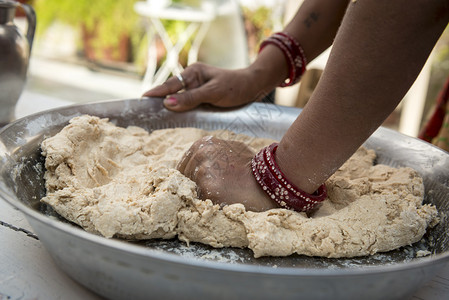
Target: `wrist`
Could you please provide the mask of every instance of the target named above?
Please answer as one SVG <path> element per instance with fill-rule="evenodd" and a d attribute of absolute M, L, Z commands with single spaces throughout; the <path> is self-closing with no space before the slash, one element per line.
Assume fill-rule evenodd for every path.
<path fill-rule="evenodd" d="M 243 203 L 247 210 L 251 211 L 260 212 L 265 211 L 271 209 L 280 208 L 280 206 L 268 196 L 266 192 L 261 189 L 252 171 L 251 164 L 245 169 L 247 170 L 244 174 L 244 178 L 249 178 L 249 183 L 248 181 L 246 187 L 250 187 L 246 190 L 251 191 L 251 195 L 245 195 L 245 199 Z"/>
<path fill-rule="evenodd" d="M 286 62 L 288 71 L 288 77 L 278 86 L 283 87 L 294 85 L 297 81 L 298 83 L 306 69 L 307 61 L 304 50 L 298 41 L 293 36 L 288 33 L 284 32 L 277 32 L 272 35 L 263 41 L 260 46 L 259 53 L 263 52 L 264 49 L 269 45 L 274 46 L 279 49 L 282 53 Z"/>
<path fill-rule="evenodd" d="M 257 85 L 264 90 L 271 91 L 277 87 L 289 76 L 288 65 L 282 52 L 280 49 L 273 45 L 267 45 L 262 52 L 259 53 L 255 61 L 247 68 L 249 72 L 255 75 Z"/>
<path fill-rule="evenodd" d="M 298 151 L 293 151 L 296 153 L 292 154 L 289 150 L 293 144 L 285 145 L 286 143 L 284 138 L 277 149 L 275 159 L 280 169 L 282 170 L 286 177 L 291 179 L 297 187 L 308 193 L 314 193 L 323 182 L 316 180 L 313 176 L 315 168 L 310 166 L 306 163 L 302 162 L 298 156 Z M 312 174 L 308 173 L 312 169 Z"/>
<path fill-rule="evenodd" d="M 262 149 L 252 160 L 251 168 L 256 181 L 264 192 L 275 202 L 281 207 L 301 212 L 306 212 L 315 209 L 320 203 L 326 199 L 327 195 L 325 184 L 320 185 L 314 193 L 308 193 L 296 186 L 297 185 L 288 179 L 278 165 L 275 158 L 278 144 L 274 143 Z"/>

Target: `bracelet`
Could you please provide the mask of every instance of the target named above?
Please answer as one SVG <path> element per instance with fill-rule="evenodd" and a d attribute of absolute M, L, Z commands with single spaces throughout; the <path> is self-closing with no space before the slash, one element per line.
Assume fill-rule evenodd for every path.
<path fill-rule="evenodd" d="M 315 193 L 309 194 L 301 190 L 286 178 L 275 161 L 275 153 L 279 143 L 274 143 L 262 149 L 252 160 L 251 164 L 253 173 L 257 182 L 270 198 L 282 207 L 300 212 L 306 212 L 316 208 L 318 204 L 325 200 L 327 196 L 327 192 L 325 184 L 321 185 Z"/>
<path fill-rule="evenodd" d="M 299 43 L 295 38 L 288 34 L 283 32 L 277 32 L 263 41 L 260 46 L 259 54 L 267 44 L 272 44 L 278 47 L 283 53 L 287 61 L 289 72 L 289 76 L 286 81 L 280 84 L 281 87 L 290 86 L 296 83 L 300 80 L 302 75 L 306 70 L 307 61 L 304 53 L 303 49 Z"/>

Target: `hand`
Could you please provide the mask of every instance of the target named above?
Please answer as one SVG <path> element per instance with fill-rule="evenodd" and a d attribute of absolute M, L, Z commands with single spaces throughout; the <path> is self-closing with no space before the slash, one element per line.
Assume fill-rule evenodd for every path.
<path fill-rule="evenodd" d="M 192 109 L 203 103 L 208 103 L 220 107 L 233 107 L 242 105 L 262 99 L 267 93 L 261 92 L 261 88 L 256 86 L 257 79 L 254 73 L 248 69 L 232 70 L 221 69 L 201 63 L 195 63 L 186 68 L 181 75 L 185 85 L 175 76 L 168 79 L 165 83 L 150 90 L 144 93 L 144 96 L 151 97 L 166 97 L 164 104 L 168 109 L 176 111 L 184 111 Z"/>
<path fill-rule="evenodd" d="M 184 155 L 178 166 L 179 171 L 197 183 L 199 196 L 202 199 L 209 199 L 215 204 L 219 204 L 222 206 L 237 203 L 242 203 L 247 210 L 259 212 L 278 207 L 276 203 L 270 199 L 257 183 L 251 169 L 251 161 L 255 154 L 250 148 L 243 143 L 235 141 L 227 141 L 208 136 L 196 141 Z"/>

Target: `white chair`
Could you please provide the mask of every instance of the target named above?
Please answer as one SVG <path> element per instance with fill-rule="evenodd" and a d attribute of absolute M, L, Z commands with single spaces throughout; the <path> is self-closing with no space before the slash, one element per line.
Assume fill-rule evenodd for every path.
<path fill-rule="evenodd" d="M 134 8 L 137 13 L 149 19 L 151 24 L 148 29 L 149 43 L 147 68 L 144 76 L 142 89 L 146 90 L 152 87 L 163 83 L 170 75 L 182 72 L 183 68 L 179 62 L 179 55 L 189 40 L 193 40 L 188 53 L 188 65 L 199 60 L 206 63 L 225 68 L 239 68 L 247 65 L 249 60 L 246 42 L 246 35 L 238 3 L 234 0 L 201 0 L 199 6 L 192 6 L 169 4 L 164 5 L 160 2 L 148 0 L 136 3 Z M 180 35 L 175 43 L 172 42 L 167 32 L 162 24 L 161 20 L 178 20 L 188 23 L 186 30 Z M 157 70 L 157 55 L 155 41 L 156 35 L 161 38 L 167 53 L 166 59 Z"/>

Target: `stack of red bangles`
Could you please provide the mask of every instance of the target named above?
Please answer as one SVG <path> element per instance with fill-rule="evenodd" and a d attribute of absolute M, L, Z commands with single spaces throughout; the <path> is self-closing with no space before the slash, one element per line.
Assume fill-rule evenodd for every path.
<path fill-rule="evenodd" d="M 307 61 L 303 49 L 299 43 L 295 38 L 288 34 L 283 32 L 277 32 L 262 42 L 260 46 L 259 52 L 262 51 L 265 46 L 269 44 L 272 44 L 278 47 L 283 53 L 286 59 L 288 64 L 289 74 L 289 78 L 284 82 L 280 85 L 281 87 L 290 86 L 298 82 L 306 69 Z"/>
<path fill-rule="evenodd" d="M 275 153 L 279 143 L 274 143 L 264 148 L 253 158 L 251 167 L 256 180 L 267 195 L 279 205 L 284 208 L 302 212 L 310 211 L 317 207 L 321 202 L 325 200 L 327 196 L 327 192 L 325 184 L 321 185 L 315 193 L 309 194 L 301 190 L 288 180 L 279 168 L 275 160 Z"/>
<path fill-rule="evenodd" d="M 284 208 L 290 209 L 301 212 L 311 211 L 327 198 L 327 192 L 325 184 L 321 185 L 315 193 L 309 194 L 301 190 L 288 180 L 279 168 L 275 160 L 275 154 L 278 144 L 274 143 L 260 151 L 252 160 L 252 171 L 258 183 L 267 195 L 279 205 Z M 288 64 L 289 78 L 279 86 L 283 87 L 292 85 L 298 82 L 306 69 L 307 61 L 303 49 L 299 43 L 295 38 L 288 34 L 283 32 L 279 32 L 274 34 L 262 42 L 260 48 L 259 53 L 266 45 L 271 44 L 277 46 L 283 53 Z"/>

